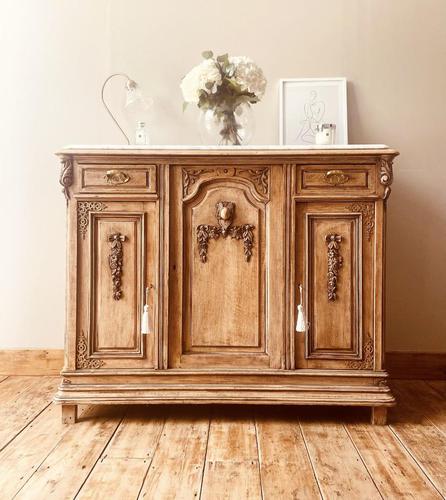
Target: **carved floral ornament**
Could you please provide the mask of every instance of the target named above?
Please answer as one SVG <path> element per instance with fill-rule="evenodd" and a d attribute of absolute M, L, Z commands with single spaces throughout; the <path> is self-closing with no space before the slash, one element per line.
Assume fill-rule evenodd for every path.
<path fill-rule="evenodd" d="M 346 206 L 350 211 L 362 214 L 363 226 L 367 234 L 367 240 L 371 241 L 374 232 L 375 222 L 375 206 L 373 202 L 356 202 Z"/>
<path fill-rule="evenodd" d="M 328 262 L 327 281 L 327 292 L 329 301 L 335 301 L 337 297 L 338 276 L 339 270 L 343 263 L 343 259 L 340 253 L 340 245 L 342 238 L 340 235 L 334 233 L 326 235 L 325 239 L 327 246 L 327 258 Z"/>
<path fill-rule="evenodd" d="M 372 340 L 369 336 L 363 347 L 362 358 L 361 360 L 356 360 L 347 362 L 347 367 L 354 369 L 373 369 L 374 353 L 374 345 Z"/>
<path fill-rule="evenodd" d="M 234 217 L 235 207 L 235 203 L 226 201 L 221 201 L 216 204 L 216 215 L 218 226 L 206 224 L 200 224 L 197 228 L 197 239 L 200 259 L 204 264 L 207 260 L 209 239 L 218 239 L 221 235 L 224 239 L 228 236 L 234 239 L 239 240 L 243 240 L 245 259 L 248 263 L 252 255 L 252 250 L 254 239 L 253 231 L 255 226 L 251 224 L 247 224 L 236 226 L 232 226 L 232 222 Z"/>
<path fill-rule="evenodd" d="M 111 272 L 113 287 L 113 296 L 114 300 L 120 300 L 122 296 L 122 278 L 123 256 L 123 243 L 127 238 L 119 232 L 110 235 L 108 239 L 111 244 L 109 259 L 109 265 Z"/>
<path fill-rule="evenodd" d="M 97 359 L 92 359 L 88 357 L 88 346 L 87 339 L 83 331 L 79 335 L 77 346 L 76 361 L 76 365 L 78 369 L 96 369 L 100 368 L 105 364 L 103 360 Z"/>
<path fill-rule="evenodd" d="M 191 194 L 193 187 L 201 178 L 218 177 L 232 177 L 250 180 L 253 184 L 258 194 L 263 197 L 267 196 L 269 192 L 269 167 L 255 168 L 241 168 L 229 167 L 223 168 L 219 167 L 217 168 L 204 168 L 200 169 L 184 168 L 182 172 L 183 174 L 183 197 L 186 197 Z"/>
<path fill-rule="evenodd" d="M 89 223 L 89 216 L 90 212 L 98 212 L 102 211 L 107 207 L 104 203 L 100 202 L 78 202 L 77 209 L 78 226 L 78 230 L 83 239 L 85 239 Z"/>

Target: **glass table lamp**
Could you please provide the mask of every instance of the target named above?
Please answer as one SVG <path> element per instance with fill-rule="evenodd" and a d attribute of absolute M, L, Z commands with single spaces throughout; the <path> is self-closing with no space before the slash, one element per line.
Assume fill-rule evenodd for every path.
<path fill-rule="evenodd" d="M 109 76 L 104 82 L 101 92 L 101 98 L 104 106 L 110 116 L 125 138 L 129 146 L 131 143 L 148 144 L 148 135 L 145 129 L 145 125 L 149 115 L 149 111 L 153 104 L 153 99 L 144 96 L 138 84 L 125 73 L 116 73 Z M 113 77 L 122 77 L 126 79 L 125 88 L 125 99 L 123 105 L 123 111 L 131 126 L 133 133 L 133 140 L 131 141 L 108 106 L 105 99 L 104 91 L 107 84 Z"/>

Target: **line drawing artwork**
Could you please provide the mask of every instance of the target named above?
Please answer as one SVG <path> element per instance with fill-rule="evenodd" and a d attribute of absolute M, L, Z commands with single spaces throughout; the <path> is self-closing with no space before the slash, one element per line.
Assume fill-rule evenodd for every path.
<path fill-rule="evenodd" d="M 306 100 L 303 107 L 304 119 L 300 121 L 301 126 L 296 139 L 308 144 L 314 144 L 317 126 L 321 124 L 325 114 L 325 109 L 326 107 L 324 101 L 318 98 L 318 92 L 314 89 L 309 92 L 308 100 Z"/>

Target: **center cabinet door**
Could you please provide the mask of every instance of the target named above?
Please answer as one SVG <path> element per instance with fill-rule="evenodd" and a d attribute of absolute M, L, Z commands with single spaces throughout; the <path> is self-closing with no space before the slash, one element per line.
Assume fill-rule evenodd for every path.
<path fill-rule="evenodd" d="M 282 166 L 249 165 L 172 166 L 170 177 L 170 266 L 169 287 L 171 295 L 169 322 L 169 366 L 179 368 L 208 368 L 219 367 L 242 368 L 283 368 L 284 331 L 285 251 L 284 218 L 285 178 Z"/>

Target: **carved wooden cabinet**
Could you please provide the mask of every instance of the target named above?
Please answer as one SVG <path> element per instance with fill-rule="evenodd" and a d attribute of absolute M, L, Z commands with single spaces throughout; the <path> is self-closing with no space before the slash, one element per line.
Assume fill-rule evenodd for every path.
<path fill-rule="evenodd" d="M 56 401 L 62 403 L 64 421 L 75 421 L 77 404 L 198 403 L 321 404 L 372 406 L 372 421 L 384 424 L 387 407 L 394 404 L 383 363 L 385 208 L 392 181 L 392 163 L 397 152 L 386 147 L 371 147 L 338 149 L 261 148 L 218 149 L 190 148 L 66 149 L 58 153 L 62 161 L 60 181 L 68 204 L 67 315 L 65 364 Z M 304 332 L 296 332 L 299 284 L 303 289 Z M 145 305 L 148 334 L 142 318 Z"/>

